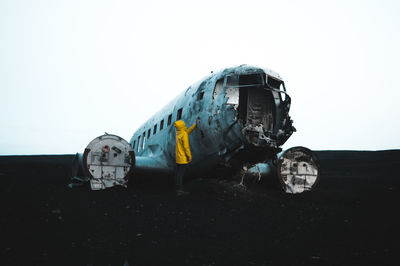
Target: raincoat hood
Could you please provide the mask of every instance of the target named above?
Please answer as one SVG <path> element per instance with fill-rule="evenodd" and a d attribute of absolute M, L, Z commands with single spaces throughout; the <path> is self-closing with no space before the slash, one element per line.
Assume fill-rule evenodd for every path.
<path fill-rule="evenodd" d="M 186 124 L 181 120 L 179 120 L 174 123 L 175 128 L 179 131 L 185 130 L 187 129 Z"/>

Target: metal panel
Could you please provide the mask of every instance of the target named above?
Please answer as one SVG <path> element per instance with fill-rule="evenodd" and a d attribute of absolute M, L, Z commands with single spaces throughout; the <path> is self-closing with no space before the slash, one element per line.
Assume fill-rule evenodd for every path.
<path fill-rule="evenodd" d="M 277 169 L 279 178 L 285 192 L 294 194 L 303 192 L 308 191 L 313 189 L 317 183 L 319 179 L 319 163 L 318 159 L 314 153 L 308 149 L 303 147 L 294 147 L 287 150 L 280 156 Z"/>
<path fill-rule="evenodd" d="M 83 166 L 86 173 L 89 178 L 92 190 L 98 190 L 118 185 L 126 187 L 130 175 L 132 175 L 135 160 L 133 150 L 127 141 L 115 135 L 106 134 L 94 139 L 87 147 L 83 156 Z"/>

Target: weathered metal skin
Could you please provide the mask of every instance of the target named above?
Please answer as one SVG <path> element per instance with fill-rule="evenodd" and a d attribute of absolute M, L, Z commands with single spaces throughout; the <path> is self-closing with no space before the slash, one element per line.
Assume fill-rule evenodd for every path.
<path fill-rule="evenodd" d="M 73 163 L 73 182 L 70 186 L 79 185 L 75 181 L 84 182 L 89 180 L 93 189 L 101 189 L 117 185 L 125 186 L 131 175 L 171 175 L 175 166 L 175 129 L 173 125 L 176 120 L 182 119 L 189 128 L 197 119 L 197 127 L 190 136 L 192 159 L 189 175 L 226 175 L 240 177 L 242 185 L 246 176 L 255 176 L 259 179 L 268 175 L 278 175 L 284 190 L 288 193 L 300 193 L 313 189 L 319 178 L 319 166 L 317 158 L 311 151 L 303 147 L 295 147 L 281 153 L 281 147 L 295 130 L 289 115 L 291 100 L 279 75 L 271 70 L 246 65 L 242 65 L 211 74 L 189 87 L 146 122 L 134 133 L 129 143 L 117 136 L 106 134 L 95 139 L 89 144 L 83 155 L 77 154 Z M 108 153 L 114 148 L 113 157 Z M 84 178 L 80 178 L 84 169 Z"/>
<path fill-rule="evenodd" d="M 320 171 L 319 170 L 319 161 L 317 157 L 308 149 L 304 147 L 292 147 L 284 152 L 279 158 L 277 166 L 277 170 L 278 176 L 282 186 L 286 193 L 296 194 L 311 190 L 315 187 L 319 180 Z"/>
<path fill-rule="evenodd" d="M 261 179 L 268 178 L 271 176 L 277 176 L 285 193 L 295 194 L 313 190 L 319 181 L 320 171 L 319 160 L 313 152 L 305 147 L 297 146 L 298 147 L 293 147 L 282 152 L 277 155 L 277 160 L 270 160 L 267 162 L 257 164 L 246 171 L 242 173 L 242 178 L 251 176 L 254 181 L 254 177 L 260 181 Z"/>
<path fill-rule="evenodd" d="M 271 70 L 245 65 L 229 68 L 220 72 L 211 74 L 189 87 L 150 119 L 135 132 L 130 141 L 136 155 L 137 160 L 135 170 L 140 171 L 146 169 L 150 172 L 154 167 L 166 173 L 172 173 L 175 165 L 175 129 L 172 123 L 179 119 L 178 112 L 181 108 L 181 119 L 186 123 L 188 127 L 194 123 L 197 118 L 198 126 L 190 136 L 190 142 L 193 158 L 189 171 L 194 174 L 214 173 L 213 169 L 230 169 L 235 170 L 269 160 L 275 160 L 277 153 L 281 151 L 281 147 L 295 130 L 289 115 L 290 103 L 290 98 L 286 93 L 283 81 L 279 75 Z M 151 158 L 151 160 L 142 160 L 140 157 Z M 170 125 L 167 119 L 172 115 Z M 163 129 L 159 128 L 163 120 Z"/>
<path fill-rule="evenodd" d="M 129 180 L 133 173 L 135 164 L 135 155 L 129 143 L 125 140 L 118 136 L 109 134 L 107 133 L 96 138 L 89 143 L 83 154 L 76 153 L 72 163 L 72 175 L 70 187 L 80 186 L 84 183 L 89 182 L 92 190 L 99 190 L 118 185 L 121 186 L 126 187 Z"/>

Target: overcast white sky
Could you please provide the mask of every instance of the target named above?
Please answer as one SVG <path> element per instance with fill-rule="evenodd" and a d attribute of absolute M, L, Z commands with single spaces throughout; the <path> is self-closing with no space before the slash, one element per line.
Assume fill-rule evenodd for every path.
<path fill-rule="evenodd" d="M 400 2 L 387 0 L 365 1 L 336 0 L 332 1 L 293 1 L 289 0 L 269 1 L 178 1 L 174 0 L 164 1 L 46 1 L 0 0 L 0 154 L 57 154 L 81 152 L 92 139 L 106 132 L 119 135 L 129 141 L 134 130 L 184 89 L 210 72 L 241 64 L 249 64 L 273 69 L 281 75 L 292 98 L 291 115 L 297 130 L 283 148 L 300 145 L 315 149 L 344 149 L 375 150 L 400 148 L 400 76 Z"/>

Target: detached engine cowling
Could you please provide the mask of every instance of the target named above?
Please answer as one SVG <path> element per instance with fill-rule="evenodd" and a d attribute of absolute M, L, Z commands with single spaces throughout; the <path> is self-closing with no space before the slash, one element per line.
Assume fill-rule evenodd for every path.
<path fill-rule="evenodd" d="M 81 164 L 85 175 L 89 178 L 92 190 L 99 190 L 118 185 L 126 187 L 130 176 L 132 175 L 135 164 L 135 156 L 132 148 L 127 141 L 120 137 L 115 135 L 106 134 L 96 138 L 89 143 L 82 156 L 77 156 L 78 160 L 74 160 L 76 165 L 76 163 Z"/>
<path fill-rule="evenodd" d="M 319 179 L 320 169 L 318 160 L 314 153 L 310 150 L 304 147 L 292 147 L 282 153 L 279 157 L 277 168 L 278 177 L 286 193 L 300 193 L 311 190 L 315 187 Z"/>

